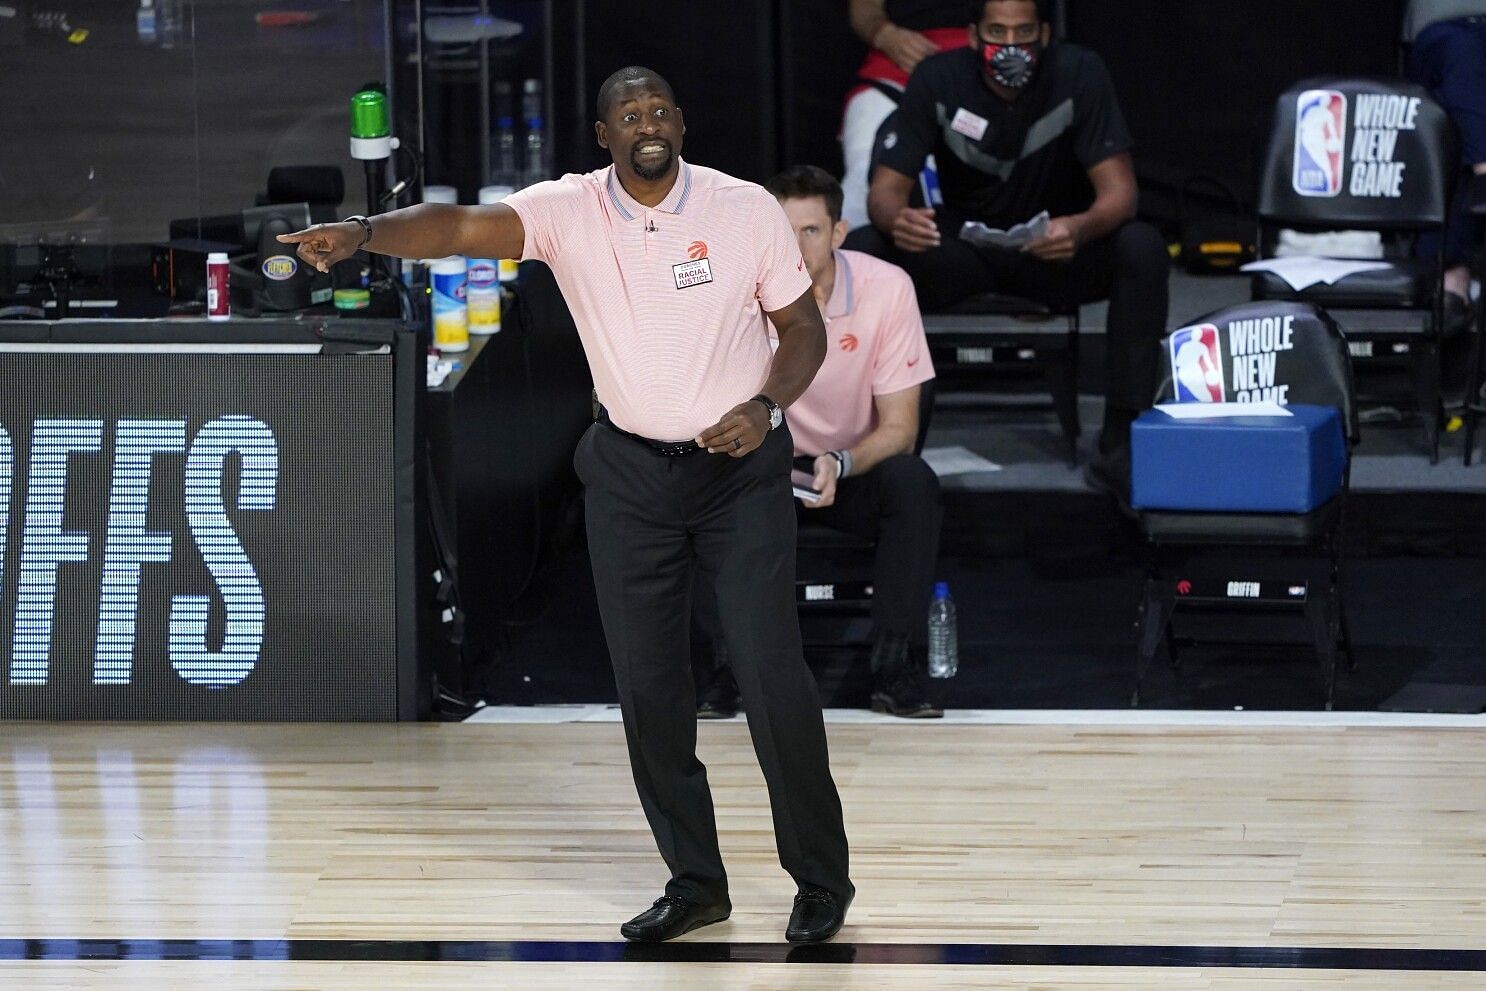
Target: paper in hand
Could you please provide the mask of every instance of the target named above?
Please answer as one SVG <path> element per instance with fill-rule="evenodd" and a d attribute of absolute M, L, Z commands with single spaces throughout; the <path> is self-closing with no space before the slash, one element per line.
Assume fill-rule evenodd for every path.
<path fill-rule="evenodd" d="M 812 488 L 795 484 L 792 488 L 794 497 L 806 502 L 810 503 L 819 502 L 822 493 Z"/>
<path fill-rule="evenodd" d="M 964 222 L 959 237 L 976 246 L 1018 250 L 1046 235 L 1050 219 L 1049 213 L 1045 210 L 1028 220 L 1005 230 L 987 227 L 984 223 L 973 221 Z"/>
<path fill-rule="evenodd" d="M 821 492 L 813 488 L 813 476 L 808 472 L 796 469 L 792 471 L 791 478 L 793 495 L 797 498 L 808 503 L 818 502 L 821 497 Z"/>

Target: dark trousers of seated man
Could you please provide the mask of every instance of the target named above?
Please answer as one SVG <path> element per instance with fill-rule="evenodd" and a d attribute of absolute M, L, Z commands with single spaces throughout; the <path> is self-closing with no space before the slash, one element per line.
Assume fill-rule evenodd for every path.
<path fill-rule="evenodd" d="M 1128 444 L 1129 424 L 1139 412 L 1150 406 L 1158 380 L 1159 341 L 1165 334 L 1168 309 L 1169 253 L 1157 230 L 1146 222 L 1130 221 L 1106 237 L 1081 246 L 1070 262 L 1045 262 L 1026 252 L 973 246 L 943 228 L 941 245 L 923 252 L 901 251 L 873 227 L 860 228 L 849 234 L 844 247 L 868 252 L 902 267 L 910 274 L 923 312 L 943 311 L 976 294 L 995 292 L 1027 298 L 1056 308 L 1109 299 L 1106 333 L 1106 421 L 1099 447 L 1106 452 Z"/>
<path fill-rule="evenodd" d="M 878 642 L 892 637 L 921 650 L 927 642 L 927 619 L 937 562 L 942 516 L 938 478 L 919 455 L 901 454 L 884 460 L 867 472 L 839 480 L 833 505 L 817 509 L 804 508 L 796 499 L 798 521 L 822 524 L 875 542 L 872 612 Z M 732 660 L 716 647 L 717 620 L 713 606 L 698 589 L 696 630 L 713 645 L 714 664 Z M 874 663 L 878 663 L 883 651 L 874 650 Z M 705 657 L 705 645 L 699 645 L 698 657 Z"/>
<path fill-rule="evenodd" d="M 727 898 L 728 889 L 705 767 L 696 757 L 696 711 L 689 636 L 694 586 L 713 603 L 746 709 L 750 734 L 768 791 L 780 863 L 800 886 L 818 886 L 849 900 L 855 890 L 848 876 L 848 850 L 840 801 L 831 776 L 818 687 L 803 657 L 795 601 L 796 528 L 790 483 L 792 439 L 786 426 L 771 431 L 757 450 L 742 458 L 702 452 L 670 458 L 597 422 L 581 439 L 572 463 L 585 486 L 586 526 L 598 605 L 615 677 L 632 771 L 643 810 L 672 877 L 665 892 L 706 906 Z"/>
<path fill-rule="evenodd" d="M 1418 33 L 1410 49 L 1409 76 L 1428 89 L 1457 126 L 1463 162 L 1467 171 L 1486 161 L 1486 15 L 1433 22 Z M 1465 269 L 1471 263 L 1481 231 L 1481 221 L 1470 213 L 1469 206 L 1476 184 L 1486 183 L 1486 176 L 1476 176 L 1474 181 L 1458 181 L 1443 232 L 1426 231 L 1417 238 L 1414 249 L 1415 257 L 1431 260 L 1442 248 L 1447 288 L 1452 283 L 1451 270 Z M 1467 311 L 1454 289 L 1446 297 L 1447 310 Z M 1454 339 L 1457 346 L 1465 345 L 1469 337 L 1460 335 Z M 1447 361 L 1447 369 L 1458 365 Z"/>

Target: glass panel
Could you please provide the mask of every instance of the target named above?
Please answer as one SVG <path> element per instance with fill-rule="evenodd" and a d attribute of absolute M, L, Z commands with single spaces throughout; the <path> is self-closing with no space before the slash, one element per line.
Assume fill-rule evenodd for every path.
<path fill-rule="evenodd" d="M 322 166 L 323 172 L 300 173 L 276 190 L 281 198 L 316 199 L 328 216 L 365 210 L 363 168 L 349 155 L 348 100 L 363 84 L 387 78 L 386 14 L 381 0 L 0 0 L 0 251 L 0 302 L 38 302 L 49 293 L 34 286 L 46 242 L 70 246 L 79 277 L 75 296 L 117 295 L 127 316 L 165 310 L 166 296 L 150 297 L 150 246 L 180 236 L 242 244 L 241 213 L 269 193 L 269 172 L 277 166 Z"/>

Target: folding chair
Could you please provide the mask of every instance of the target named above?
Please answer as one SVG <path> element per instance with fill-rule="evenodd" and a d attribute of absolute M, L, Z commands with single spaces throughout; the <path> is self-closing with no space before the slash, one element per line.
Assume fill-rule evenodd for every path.
<path fill-rule="evenodd" d="M 1145 462 L 1141 430 L 1148 419 L 1166 416 L 1156 409 L 1143 414 L 1133 431 L 1134 476 L 1132 498 L 1149 553 L 1149 568 L 1137 625 L 1139 632 L 1132 705 L 1139 705 L 1142 681 L 1164 643 L 1173 667 L 1177 661 L 1177 643 L 1170 624 L 1178 607 L 1303 611 L 1324 677 L 1326 709 L 1333 707 L 1338 642 L 1350 665 L 1354 663 L 1339 580 L 1341 543 L 1349 485 L 1350 451 L 1358 436 L 1356 405 L 1346 340 L 1326 311 L 1307 303 L 1257 302 L 1222 309 L 1173 332 L 1164 342 L 1167 373 L 1157 402 L 1230 402 L 1233 368 L 1242 361 L 1258 367 L 1271 383 L 1271 399 L 1281 405 L 1301 404 L 1338 409 L 1344 466 L 1333 494 L 1305 512 L 1155 509 L 1153 492 L 1192 494 L 1191 504 L 1214 505 L 1213 495 L 1267 482 L 1262 465 L 1236 462 L 1217 449 L 1204 459 L 1210 462 L 1188 479 Z M 1204 557 L 1235 555 L 1278 557 L 1286 575 L 1278 581 L 1254 580 L 1253 573 L 1203 568 Z M 1280 491 L 1276 502 L 1302 503 L 1303 496 Z M 1299 577 L 1290 570 L 1304 557 L 1311 566 Z M 1272 479 L 1285 484 L 1304 484 L 1306 479 Z"/>
<path fill-rule="evenodd" d="M 1442 414 L 1440 346 L 1444 325 L 1443 257 L 1415 258 L 1410 253 L 1418 234 L 1442 231 L 1447 219 L 1457 160 L 1454 126 L 1424 88 L 1398 79 L 1318 78 L 1301 81 L 1279 97 L 1260 172 L 1257 204 L 1260 257 L 1272 255 L 1282 226 L 1310 233 L 1343 229 L 1379 232 L 1385 240 L 1385 267 L 1297 290 L 1274 273 L 1255 273 L 1251 297 L 1257 300 L 1302 300 L 1324 306 L 1344 330 L 1358 368 L 1400 362 L 1407 366 L 1432 463 L 1437 462 Z"/>

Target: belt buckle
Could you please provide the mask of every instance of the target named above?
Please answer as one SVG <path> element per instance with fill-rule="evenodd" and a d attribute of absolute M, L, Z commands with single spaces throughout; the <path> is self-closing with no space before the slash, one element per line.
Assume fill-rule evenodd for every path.
<path fill-rule="evenodd" d="M 684 456 L 696 448 L 693 442 L 682 442 L 662 445 L 657 449 L 665 456 L 672 457 Z"/>

